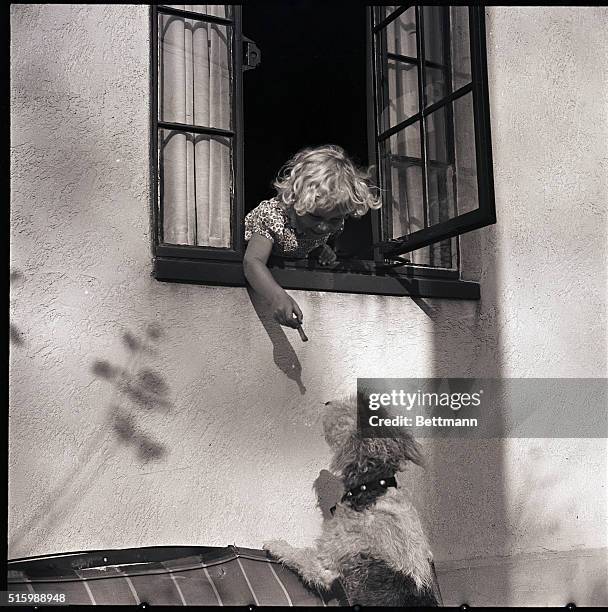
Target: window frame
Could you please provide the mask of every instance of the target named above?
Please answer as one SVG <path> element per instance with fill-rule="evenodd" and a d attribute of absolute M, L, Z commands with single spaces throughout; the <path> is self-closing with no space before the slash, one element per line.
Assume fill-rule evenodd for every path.
<path fill-rule="evenodd" d="M 426 117 L 472 92 L 473 104 L 473 121 L 475 141 L 477 180 L 479 207 L 475 209 L 403 237 L 387 240 L 382 237 L 379 226 L 387 224 L 386 218 L 392 211 L 380 212 L 380 220 L 374 227 L 374 243 L 377 249 L 376 260 L 381 260 L 383 256 L 400 255 L 462 234 L 495 223 L 496 217 L 492 156 L 484 6 L 468 6 L 469 36 L 471 55 L 471 83 L 458 88 L 429 105 L 425 104 L 425 67 L 431 63 L 425 60 L 424 45 L 424 5 L 404 4 L 375 24 L 374 15 L 377 6 L 368 6 L 368 37 L 371 28 L 371 38 L 368 42 L 368 51 L 372 56 L 373 100 L 374 117 L 368 120 L 368 136 L 370 159 L 376 158 L 378 166 L 378 185 L 383 181 L 381 165 L 381 143 L 420 120 L 420 144 L 422 161 L 427 165 L 424 123 Z M 383 96 L 387 93 L 383 85 L 378 93 L 378 83 L 383 75 L 380 64 L 389 53 L 376 49 L 377 34 L 410 8 L 414 8 L 416 15 L 417 49 L 418 58 L 408 58 L 412 63 L 418 66 L 418 113 L 383 130 L 379 119 L 381 102 L 379 93 Z M 423 176 L 422 184 L 425 201 L 424 212 L 426 221 L 427 210 L 426 201 L 426 181 Z M 453 130 L 448 129 L 447 137 L 453 141 Z"/>
<path fill-rule="evenodd" d="M 150 50 L 151 56 L 150 95 L 151 129 L 150 154 L 152 241 L 152 276 L 159 281 L 225 286 L 247 286 L 242 264 L 244 252 L 243 109 L 242 99 L 243 85 L 243 39 L 241 9 L 239 5 L 232 5 L 232 19 L 228 20 L 166 6 L 152 4 L 150 14 Z M 158 120 L 158 93 L 159 59 L 158 20 L 161 13 L 192 19 L 229 25 L 232 30 L 233 107 L 232 112 L 233 163 L 232 204 L 231 218 L 233 241 L 233 249 L 212 247 L 168 244 L 161 242 L 162 205 L 160 201 L 158 131 L 167 124 Z M 282 287 L 289 289 L 417 297 L 433 297 L 476 300 L 480 298 L 479 282 L 461 280 L 459 269 L 453 270 L 408 264 L 398 257 L 393 257 L 391 262 L 385 260 L 378 250 L 374 248 L 374 261 L 344 261 L 332 269 L 319 268 L 309 261 L 283 261 L 273 258 L 269 259 L 269 270 Z M 367 40 L 367 83 L 368 111 L 375 106 L 372 96 L 373 64 L 374 58 L 369 56 L 370 44 Z M 379 211 L 370 211 L 373 233 L 379 229 Z M 204 127 L 204 133 L 225 135 L 227 131 Z M 372 33 L 368 23 L 367 38 Z"/>
<path fill-rule="evenodd" d="M 225 18 L 184 10 L 161 4 L 152 4 L 151 9 L 151 59 L 152 63 L 151 80 L 152 118 L 152 151 L 151 156 L 152 172 L 154 224 L 154 246 L 155 254 L 162 257 L 169 257 L 225 260 L 242 262 L 244 242 L 243 125 L 242 104 L 235 102 L 242 98 L 242 54 L 241 11 L 239 6 L 231 5 L 232 18 Z M 162 242 L 162 202 L 160 192 L 158 132 L 163 128 L 176 130 L 185 132 L 224 136 L 232 139 L 231 196 L 231 210 L 230 215 L 232 248 L 171 244 Z M 159 56 L 158 21 L 161 14 L 228 26 L 231 31 L 232 65 L 231 98 L 233 102 L 231 110 L 231 130 L 203 126 L 173 123 L 159 120 L 158 82 L 159 76 Z"/>

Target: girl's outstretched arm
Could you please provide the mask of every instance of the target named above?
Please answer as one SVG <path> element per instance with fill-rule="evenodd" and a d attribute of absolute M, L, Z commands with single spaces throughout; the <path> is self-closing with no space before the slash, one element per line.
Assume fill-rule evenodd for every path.
<path fill-rule="evenodd" d="M 272 243 L 269 239 L 254 232 L 248 243 L 243 262 L 244 273 L 247 280 L 253 289 L 264 297 L 269 303 L 275 319 L 281 324 L 289 327 L 296 328 L 302 323 L 303 315 L 296 301 L 290 296 L 285 291 L 274 279 L 267 266 L 267 262 L 272 249 Z"/>

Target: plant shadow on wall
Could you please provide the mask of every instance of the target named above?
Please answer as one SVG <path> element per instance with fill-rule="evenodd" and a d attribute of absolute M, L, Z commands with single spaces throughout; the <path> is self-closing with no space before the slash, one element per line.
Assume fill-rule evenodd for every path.
<path fill-rule="evenodd" d="M 11 321 L 9 321 L 9 339 L 11 344 L 18 346 L 22 346 L 25 344 L 22 333 L 15 324 Z M 10 285 L 12 286 L 19 283 L 23 278 L 23 274 L 19 270 L 15 270 L 10 272 Z"/>
<path fill-rule="evenodd" d="M 130 354 L 130 362 L 124 367 L 113 365 L 108 360 L 95 360 L 91 369 L 95 376 L 108 382 L 114 387 L 114 398 L 121 398 L 120 405 L 117 400 L 111 403 L 108 416 L 119 441 L 133 450 L 138 458 L 145 462 L 162 459 L 167 453 L 167 449 L 143 429 L 140 424 L 139 414 L 152 411 L 167 414 L 171 409 L 171 404 L 168 398 L 168 387 L 160 374 L 144 364 L 146 356 L 155 354 L 155 344 L 163 334 L 157 325 L 149 325 L 142 340 L 126 330 L 122 336 L 122 341 Z M 136 409 L 123 408 L 125 404 Z"/>
<path fill-rule="evenodd" d="M 270 312 L 267 304 L 264 299 L 247 285 L 247 291 L 253 307 L 257 315 L 272 343 L 273 347 L 273 361 L 282 372 L 290 379 L 295 381 L 298 386 L 299 391 L 303 396 L 306 392 L 306 388 L 302 381 L 302 366 L 295 351 L 289 341 L 281 325 L 275 320 Z M 296 330 L 292 330 L 298 338 Z"/>
<path fill-rule="evenodd" d="M 64 474 L 46 494 L 46 499 L 36 508 L 28 521 L 20 525 L 10 537 L 10 545 L 13 550 L 27 538 L 33 545 L 39 533 L 50 533 L 54 529 L 73 520 L 73 511 L 103 477 L 117 444 L 125 445 L 133 451 L 137 459 L 145 464 L 158 461 L 167 456 L 168 449 L 143 428 L 145 416 L 152 411 L 168 414 L 172 407 L 168 397 L 169 388 L 161 376 L 145 363 L 158 352 L 156 346 L 162 335 L 161 329 L 155 323 L 147 326 L 142 339 L 129 332 L 124 332 L 121 339 L 128 352 L 127 364 L 123 366 L 114 365 L 106 360 L 95 360 L 90 369 L 97 379 L 109 382 L 113 388 L 106 416 L 106 421 L 115 435 L 113 440 L 108 438 L 108 427 L 99 427 L 96 433 L 78 446 L 78 452 L 71 455 L 73 469 L 66 469 Z M 38 498 L 43 494 L 38 490 Z"/>

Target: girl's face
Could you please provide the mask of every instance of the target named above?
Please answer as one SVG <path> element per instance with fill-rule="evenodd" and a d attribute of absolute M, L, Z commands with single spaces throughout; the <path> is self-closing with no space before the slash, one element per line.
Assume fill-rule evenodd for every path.
<path fill-rule="evenodd" d="M 339 213 L 331 210 L 327 211 L 323 210 L 312 213 L 306 213 L 303 215 L 296 215 L 296 222 L 300 231 L 308 235 L 323 235 L 336 232 L 343 227 L 345 215 Z"/>

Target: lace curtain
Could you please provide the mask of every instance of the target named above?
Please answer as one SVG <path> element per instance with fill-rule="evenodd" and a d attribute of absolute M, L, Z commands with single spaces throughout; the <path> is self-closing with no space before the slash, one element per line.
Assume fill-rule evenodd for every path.
<path fill-rule="evenodd" d="M 232 142 L 229 136 L 201 134 L 181 129 L 159 129 L 161 203 L 164 243 L 219 247 L 231 247 L 230 227 L 232 164 Z M 162 14 L 159 17 L 159 121 L 231 130 L 231 26 Z M 198 5 L 169 5 L 175 8 L 200 13 L 202 20 L 206 14 L 230 18 L 228 6 Z"/>

